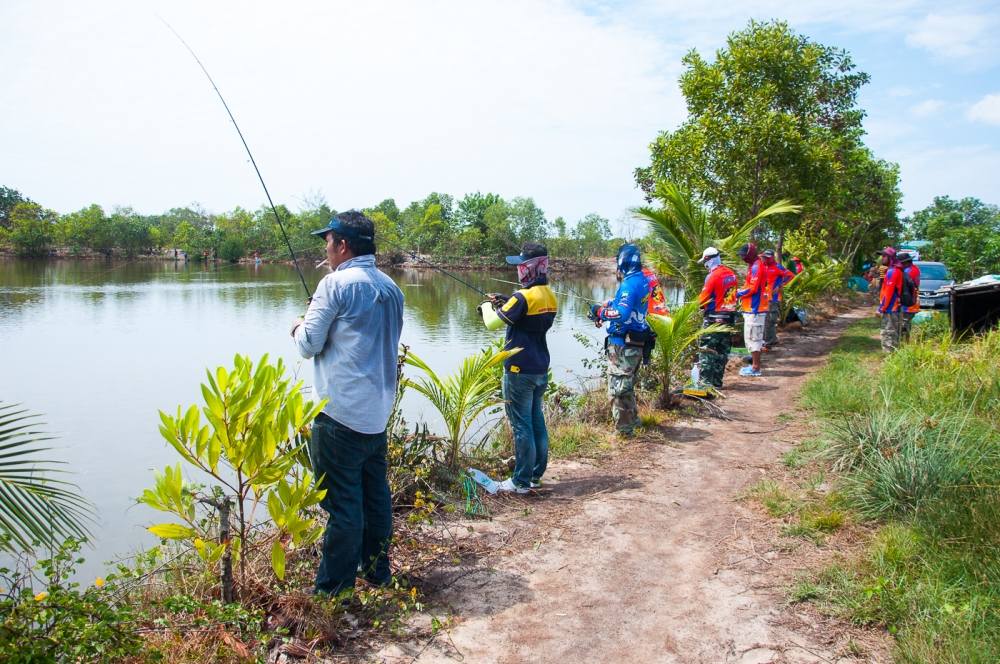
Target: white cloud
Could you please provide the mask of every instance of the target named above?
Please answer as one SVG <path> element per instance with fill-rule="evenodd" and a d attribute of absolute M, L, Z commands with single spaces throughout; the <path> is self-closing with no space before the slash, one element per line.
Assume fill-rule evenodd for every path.
<path fill-rule="evenodd" d="M 894 98 L 899 98 L 911 96 L 915 93 L 912 88 L 905 86 L 892 86 L 886 90 L 887 96 Z"/>
<path fill-rule="evenodd" d="M 938 56 L 953 59 L 966 59 L 981 58 L 995 51 L 995 32 L 997 28 L 997 18 L 995 14 L 977 13 L 965 13 L 941 14 L 931 13 L 918 22 L 907 35 L 906 41 L 909 45 L 925 49 Z M 978 63 L 970 62 L 972 66 Z"/>
<path fill-rule="evenodd" d="M 987 95 L 968 109 L 967 116 L 970 120 L 982 122 L 995 125 L 1000 125 L 1000 93 Z"/>
<path fill-rule="evenodd" d="M 910 110 L 911 114 L 917 117 L 925 118 L 932 115 L 943 109 L 947 105 L 942 100 L 934 99 L 927 99 L 913 106 Z"/>
<path fill-rule="evenodd" d="M 315 0 L 279 5 L 268 2 L 181 2 L 161 3 L 161 12 L 197 51 L 233 109 L 275 198 L 290 203 L 305 191 L 322 190 L 334 207 L 362 206 L 392 195 L 402 204 L 436 190 L 456 194 L 478 190 L 533 197 L 550 216 L 562 215 L 572 220 L 592 210 L 609 217 L 640 200 L 631 171 L 648 160 L 648 145 L 660 130 L 675 126 L 686 114 L 676 83 L 680 61 L 665 53 L 658 38 L 586 14 L 562 2 L 331 2 Z M 25 2 L 0 17 L 12 38 L 0 42 L 0 62 L 5 62 L 5 91 L 0 103 L 0 181 L 62 212 L 93 202 L 131 204 L 147 213 L 197 200 L 214 210 L 256 205 L 263 198 L 237 138 L 208 83 L 184 49 L 144 5 L 112 0 L 57 8 Z"/>

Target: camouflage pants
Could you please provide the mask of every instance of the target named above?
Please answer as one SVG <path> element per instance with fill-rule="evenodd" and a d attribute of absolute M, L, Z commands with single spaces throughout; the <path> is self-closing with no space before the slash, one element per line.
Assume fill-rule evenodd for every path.
<path fill-rule="evenodd" d="M 901 328 L 901 316 L 900 312 L 894 312 L 890 313 L 883 313 L 881 316 L 881 342 L 882 350 L 888 352 L 895 351 L 899 345 L 899 339 Z"/>
<path fill-rule="evenodd" d="M 771 300 L 766 317 L 765 326 L 764 343 L 769 346 L 778 342 L 777 331 L 777 326 L 780 315 L 780 306 L 778 300 Z"/>
<path fill-rule="evenodd" d="M 902 315 L 900 330 L 901 328 L 901 341 L 909 341 L 909 339 L 912 327 L 912 321 L 917 312 L 905 312 L 905 311 L 900 314 Z"/>
<path fill-rule="evenodd" d="M 638 410 L 635 394 L 635 386 L 642 359 L 642 349 L 611 344 L 608 348 L 608 394 L 611 400 L 613 417 L 618 433 L 632 434 L 638 423 Z"/>
<path fill-rule="evenodd" d="M 732 345 L 730 332 L 710 334 L 702 337 L 699 355 L 699 367 L 700 377 L 703 382 L 721 389 L 723 385 L 724 372 Z"/>

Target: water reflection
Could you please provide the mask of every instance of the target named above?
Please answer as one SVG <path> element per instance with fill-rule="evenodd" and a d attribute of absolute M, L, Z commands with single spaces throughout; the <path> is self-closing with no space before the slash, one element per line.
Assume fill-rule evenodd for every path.
<path fill-rule="evenodd" d="M 157 411 L 198 402 L 205 368 L 231 363 L 234 354 L 280 357 L 309 384 L 312 366 L 295 355 L 287 334 L 291 321 L 305 310 L 305 297 L 294 269 L 283 265 L 212 265 L 167 261 L 120 263 L 100 261 L 0 261 L 0 400 L 18 402 L 43 415 L 48 430 L 59 436 L 54 454 L 66 463 L 86 496 L 97 504 L 101 519 L 95 553 L 88 556 L 87 574 L 98 574 L 101 562 L 151 540 L 141 526 L 160 518 L 145 507 L 133 506 L 135 497 L 152 481 L 152 470 L 177 462 L 176 455 L 159 436 Z M 390 272 L 406 296 L 403 340 L 440 373 L 450 373 L 464 357 L 500 335 L 485 329 L 476 310 L 482 296 L 436 271 L 399 270 Z M 574 332 L 603 337 L 585 318 L 587 299 L 607 299 L 615 291 L 613 277 L 555 279 L 554 288 L 574 295 L 559 296 L 560 310 L 549 339 L 556 379 L 575 381 L 582 369 L 580 360 L 591 353 L 573 338 Z M 494 273 L 461 273 L 461 277 L 485 291 L 510 292 L 514 287 L 494 279 L 514 280 L 514 270 Z M 414 393 L 404 401 L 405 419 L 437 426 L 431 409 Z M 306 281 L 313 287 L 326 271 L 306 270 Z"/>

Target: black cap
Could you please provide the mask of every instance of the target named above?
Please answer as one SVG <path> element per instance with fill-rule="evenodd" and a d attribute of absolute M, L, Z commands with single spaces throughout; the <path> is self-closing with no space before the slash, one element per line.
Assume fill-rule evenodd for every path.
<path fill-rule="evenodd" d="M 907 252 L 901 252 L 896 255 L 897 260 L 901 262 L 911 262 L 912 258 L 911 254 Z"/>
<path fill-rule="evenodd" d="M 530 242 L 525 242 L 522 247 L 521 253 L 518 255 L 506 257 L 506 262 L 511 265 L 518 265 L 525 262 L 530 259 L 548 255 L 547 249 L 543 244 Z"/>
<path fill-rule="evenodd" d="M 775 254 L 774 250 L 768 249 L 769 250 L 764 250 L 761 254 L 762 257 L 772 258 L 776 255 Z"/>

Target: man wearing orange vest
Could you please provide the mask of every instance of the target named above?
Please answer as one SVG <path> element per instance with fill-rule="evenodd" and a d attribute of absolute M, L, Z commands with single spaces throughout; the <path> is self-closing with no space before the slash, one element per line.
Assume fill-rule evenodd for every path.
<path fill-rule="evenodd" d="M 643 267 L 642 272 L 646 279 L 649 290 L 649 297 L 647 313 L 666 316 L 670 315 L 666 302 L 665 294 L 659 284 L 658 278 L 655 272 L 651 268 Z"/>
<path fill-rule="evenodd" d="M 882 255 L 881 267 L 885 267 L 885 275 L 881 282 L 879 293 L 879 303 L 877 311 L 881 318 L 880 333 L 882 350 L 888 352 L 895 351 L 898 346 L 901 323 L 900 322 L 902 280 L 902 271 L 896 257 L 895 248 L 887 247 L 878 253 Z"/>
<path fill-rule="evenodd" d="M 758 254 L 756 245 L 752 242 L 743 245 L 737 252 L 749 267 L 745 279 L 744 285 L 736 294 L 740 301 L 744 322 L 744 339 L 746 348 L 751 353 L 752 365 L 740 369 L 740 376 L 761 377 L 760 358 L 764 343 L 764 335 L 766 316 L 769 307 L 772 288 L 771 271 Z"/>
<path fill-rule="evenodd" d="M 903 341 L 909 340 L 913 317 L 920 311 L 919 291 L 920 281 L 920 269 L 913 262 L 912 254 L 905 252 L 900 252 L 897 257 L 900 263 L 903 274 L 912 282 L 913 294 L 913 305 L 906 307 L 902 307 L 901 316 L 901 336 Z M 908 287 L 907 279 L 904 278 L 901 287 L 904 288 Z"/>

